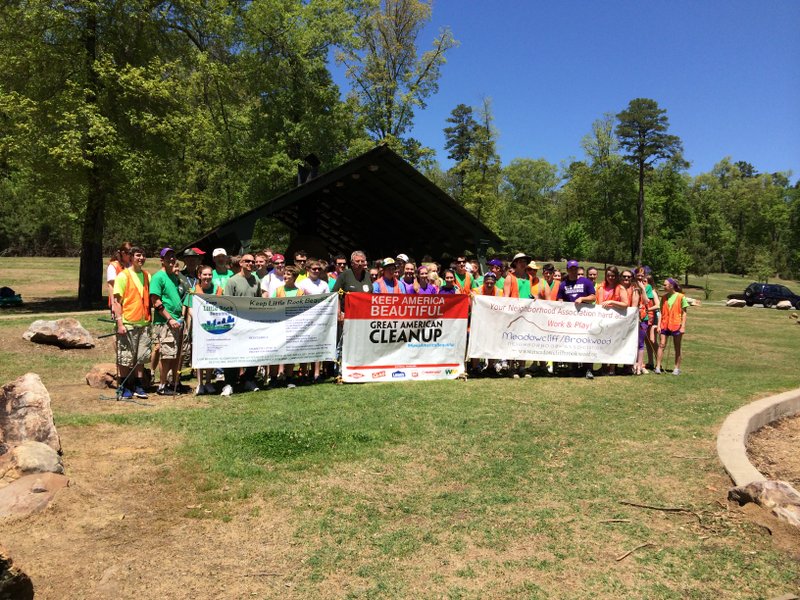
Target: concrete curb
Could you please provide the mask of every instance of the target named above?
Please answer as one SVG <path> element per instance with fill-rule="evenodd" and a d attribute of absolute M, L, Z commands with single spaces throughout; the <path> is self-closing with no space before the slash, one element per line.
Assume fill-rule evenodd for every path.
<path fill-rule="evenodd" d="M 800 412 L 800 388 L 756 401 L 742 407 L 729 415 L 718 432 L 717 441 L 717 452 L 721 462 L 736 486 L 743 486 L 753 482 L 768 480 L 750 463 L 746 449 L 747 439 L 749 434 L 771 422 Z"/>

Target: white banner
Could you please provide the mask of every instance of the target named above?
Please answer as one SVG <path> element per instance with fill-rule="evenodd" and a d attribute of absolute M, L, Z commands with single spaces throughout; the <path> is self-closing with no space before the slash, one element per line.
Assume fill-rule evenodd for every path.
<path fill-rule="evenodd" d="M 378 294 L 350 293 L 346 295 L 342 366 L 343 381 L 351 383 L 443 379 L 454 379 L 463 372 L 469 298 L 461 295 Z"/>
<path fill-rule="evenodd" d="M 617 309 L 606 309 L 596 305 L 499 297 L 475 296 L 473 301 L 472 320 L 468 352 L 469 357 L 484 358 L 615 364 L 634 364 L 638 345 L 638 312 L 637 308 Z"/>
<path fill-rule="evenodd" d="M 336 360 L 336 333 L 338 309 L 338 298 L 336 294 L 327 294 L 281 298 L 247 298 L 198 294 L 193 298 L 192 309 L 192 368 L 241 367 L 288 363 L 299 363 Z"/>

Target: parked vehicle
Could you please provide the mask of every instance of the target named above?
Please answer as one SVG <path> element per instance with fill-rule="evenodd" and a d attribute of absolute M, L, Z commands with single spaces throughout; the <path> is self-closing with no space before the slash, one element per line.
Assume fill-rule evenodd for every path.
<path fill-rule="evenodd" d="M 795 294 L 790 289 L 783 285 L 758 283 L 753 282 L 745 289 L 744 296 L 747 306 L 751 306 L 754 304 L 761 304 L 766 308 L 770 308 L 776 305 L 779 301 L 788 300 L 796 308 L 800 311 L 800 295 Z"/>

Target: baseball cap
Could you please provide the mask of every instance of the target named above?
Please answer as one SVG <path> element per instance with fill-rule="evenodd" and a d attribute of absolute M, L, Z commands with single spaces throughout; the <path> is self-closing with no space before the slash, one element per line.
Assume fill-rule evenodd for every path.
<path fill-rule="evenodd" d="M 539 269 L 539 265 L 534 261 L 532 261 L 526 266 L 529 268 L 534 270 L 538 270 Z"/>
<path fill-rule="evenodd" d="M 567 268 L 579 267 L 579 263 L 578 261 L 573 259 L 574 260 L 569 260 L 566 265 Z"/>
<path fill-rule="evenodd" d="M 201 256 L 205 254 L 205 252 L 199 248 L 195 247 L 192 247 L 187 249 L 181 254 L 184 256 Z"/>
<path fill-rule="evenodd" d="M 503 265 L 502 261 L 498 259 L 493 259 L 487 262 L 487 264 L 491 266 L 493 266 L 502 267 Z"/>
<path fill-rule="evenodd" d="M 390 257 L 386 257 L 382 262 L 381 265 L 383 268 L 395 265 L 396 263 L 394 259 Z"/>
<path fill-rule="evenodd" d="M 227 257 L 227 251 L 223 248 L 215 248 L 212 253 L 212 257 L 215 257 L 221 255 L 226 255 Z"/>
<path fill-rule="evenodd" d="M 397 255 L 396 259 L 405 262 L 409 262 L 409 258 L 406 254 L 402 253 L 401 253 Z"/>
<path fill-rule="evenodd" d="M 496 282 L 497 277 L 495 273 L 490 271 L 484 275 L 484 280 L 489 279 L 489 278 L 495 280 Z"/>
<path fill-rule="evenodd" d="M 273 263 L 278 262 L 285 262 L 285 257 L 281 254 L 273 254 L 272 257 L 272 261 Z"/>
<path fill-rule="evenodd" d="M 175 252 L 173 248 L 169 247 L 164 247 L 160 252 L 160 257 L 163 258 L 170 252 L 174 253 Z"/>

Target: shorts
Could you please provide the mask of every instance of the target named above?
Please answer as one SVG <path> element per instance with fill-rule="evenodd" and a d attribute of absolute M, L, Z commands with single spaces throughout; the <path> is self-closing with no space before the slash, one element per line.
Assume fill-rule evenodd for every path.
<path fill-rule="evenodd" d="M 673 331 L 666 329 L 661 329 L 659 333 L 663 336 L 672 336 L 676 337 L 682 335 L 682 332 L 679 330 Z"/>
<path fill-rule="evenodd" d="M 150 346 L 151 340 L 149 326 L 142 327 L 128 326 L 126 335 L 117 335 L 117 359 L 119 364 L 124 367 L 133 368 L 147 360 L 150 354 Z"/>
<path fill-rule="evenodd" d="M 647 336 L 647 333 L 649 329 L 649 321 L 641 321 L 639 326 L 638 345 L 638 350 L 644 349 L 645 345 L 645 340 Z"/>
<path fill-rule="evenodd" d="M 159 345 L 160 355 L 162 359 L 168 360 L 177 358 L 178 350 L 178 344 L 175 335 L 179 334 L 180 330 L 176 331 L 172 330 L 166 322 L 161 324 L 155 325 L 156 339 Z"/>

